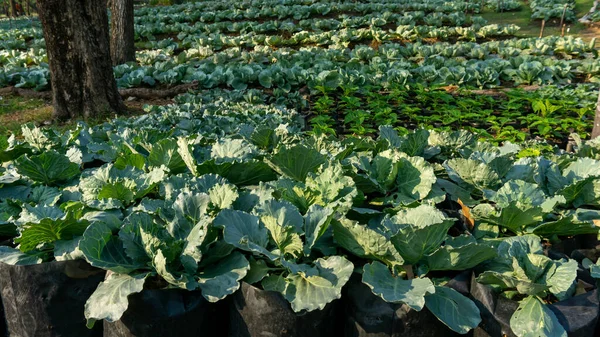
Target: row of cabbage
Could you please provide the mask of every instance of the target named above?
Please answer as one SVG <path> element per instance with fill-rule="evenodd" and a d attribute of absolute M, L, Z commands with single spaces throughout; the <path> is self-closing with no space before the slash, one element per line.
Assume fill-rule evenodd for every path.
<path fill-rule="evenodd" d="M 533 0 L 529 2 L 529 4 L 533 12 L 531 18 L 534 19 L 545 20 L 556 19 L 560 19 L 564 17 L 565 22 L 571 22 L 577 19 L 575 12 L 575 0 Z"/>
<path fill-rule="evenodd" d="M 464 10 L 455 4 L 450 4 L 446 2 L 432 1 L 421 4 L 399 1 L 370 2 L 366 4 L 354 2 L 343 2 L 332 4 L 328 2 L 316 1 L 283 2 L 277 1 L 254 1 L 250 3 L 202 2 L 197 2 L 165 7 L 143 7 L 135 10 L 136 30 L 141 32 L 140 36 L 149 36 L 148 32 L 159 33 L 167 33 L 173 31 L 169 26 L 174 25 L 183 31 L 188 27 L 196 29 L 213 31 L 224 24 L 228 26 L 236 26 L 247 21 L 257 25 L 257 20 L 281 20 L 288 19 L 297 21 L 310 19 L 314 15 L 322 16 L 332 13 L 338 13 L 342 16 L 348 16 L 343 13 L 351 13 L 356 17 L 366 16 L 374 18 L 377 14 L 386 13 L 396 16 L 409 10 L 414 12 L 415 20 L 423 19 L 426 13 L 439 12 L 450 23 L 461 24 L 466 21 L 463 14 Z M 43 45 L 43 37 L 39 21 L 28 18 L 24 18 L 15 21 L 12 25 L 15 29 L 5 29 L 0 32 L 0 49 L 27 49 L 33 42 L 36 46 Z M 241 29 L 248 29 L 247 23 Z M 433 23 L 433 18 L 427 20 Z"/>
<path fill-rule="evenodd" d="M 393 83 L 429 83 L 447 85 L 455 84 L 476 87 L 493 87 L 502 85 L 565 83 L 597 81 L 600 65 L 590 44 L 586 44 L 579 40 L 558 40 L 553 44 L 549 38 L 549 45 L 539 41 L 530 44 L 495 42 L 477 46 L 473 44 L 435 45 L 386 43 L 376 49 L 370 46 L 357 46 L 353 49 L 309 47 L 298 50 L 284 48 L 274 51 L 268 47 L 255 47 L 253 51 L 246 51 L 240 48 L 231 48 L 216 53 L 209 47 L 199 47 L 188 49 L 175 56 L 172 47 L 151 52 L 139 52 L 138 56 L 142 65 L 126 64 L 115 67 L 115 76 L 121 87 L 153 86 L 157 84 L 170 85 L 198 81 L 202 87 L 209 88 L 224 85 L 237 89 L 249 86 L 278 87 L 288 90 L 314 82 L 321 72 L 338 70 L 346 78 L 344 82 L 360 84 L 365 81 L 378 81 Z M 34 50 L 29 53 L 19 54 L 21 58 L 14 58 L 15 53 L 8 54 L 3 61 L 7 62 L 0 76 L 2 86 L 11 85 L 42 90 L 47 88 L 48 72 L 43 51 Z M 568 60 L 545 56 L 554 53 Z M 26 66 L 31 61 L 32 67 Z"/>
<path fill-rule="evenodd" d="M 0 234 L 14 239 L 15 248 L 0 246 L 0 262 L 21 265 L 79 259 L 112 272 L 89 299 L 84 312 L 91 325 L 95 320 L 117 321 L 127 308 L 128 295 L 142 291 L 146 283 L 202 292 L 207 301 L 218 302 L 238 290 L 241 281 L 283 294 L 295 312 L 317 311 L 338 298 L 353 272 L 379 297 L 391 303 L 404 303 L 417 312 L 426 307 L 451 329 L 462 334 L 480 325 L 479 308 L 467 297 L 443 285 L 454 272 L 476 268 L 478 282 L 488 284 L 521 302 L 510 323 L 517 337 L 531 333 L 528 322 L 552 322 L 537 326 L 536 335 L 551 336 L 566 330 L 545 303 L 572 298 L 576 293 L 578 262 L 567 257 L 553 260 L 545 255 L 540 241 L 584 234 L 597 234 L 600 202 L 600 142 L 579 143 L 574 155 L 555 149 L 541 153 L 512 143 L 499 147 L 479 142 L 468 132 L 439 133 L 419 130 L 401 138 L 391 127 L 381 127 L 378 139 L 360 138 L 333 139 L 305 135 L 293 111 L 219 101 L 211 104 L 191 103 L 154 108 L 153 113 L 128 120 L 120 119 L 91 128 L 83 124 L 65 133 L 24 125 L 22 139 L 1 139 Z M 462 221 L 454 205 L 463 204 Z"/>
<path fill-rule="evenodd" d="M 242 2 L 236 3 L 222 2 L 217 4 L 212 8 L 204 3 L 190 3 L 165 7 L 147 7 L 136 10 L 136 24 L 142 24 L 158 22 L 167 24 L 181 22 L 201 22 L 208 23 L 222 21 L 237 21 L 261 19 L 284 19 L 288 18 L 296 20 L 307 19 L 314 16 L 337 15 L 347 13 L 357 13 L 361 15 L 373 13 L 393 12 L 398 13 L 409 11 L 440 12 L 446 13 L 463 12 L 467 9 L 474 10 L 478 9 L 478 4 L 471 4 L 461 1 L 451 1 L 428 0 L 419 2 L 399 1 L 376 1 L 362 2 L 346 1 L 342 2 L 312 1 L 307 4 L 289 3 L 285 2 L 261 1 L 249 3 Z"/>
<path fill-rule="evenodd" d="M 181 41 L 188 35 L 193 35 L 198 32 L 211 33 L 279 33 L 283 32 L 294 33 L 305 31 L 314 31 L 319 32 L 347 28 L 357 28 L 367 26 L 382 26 L 390 24 L 407 25 L 420 23 L 427 25 L 440 27 L 444 25 L 452 26 L 475 25 L 479 27 L 486 25 L 484 18 L 468 16 L 461 12 L 456 12 L 447 14 L 436 12 L 427 14 L 421 11 L 412 12 L 394 13 L 387 11 L 383 13 L 379 12 L 358 16 L 342 15 L 336 19 L 332 18 L 312 18 L 300 20 L 278 19 L 264 22 L 252 21 L 230 22 L 232 21 L 209 23 L 197 22 L 193 24 L 189 23 L 170 23 L 154 20 L 135 25 L 136 39 L 144 38 L 150 40 L 155 40 L 154 35 L 167 34 L 176 34 Z M 0 35 L 0 50 L 25 49 L 44 46 L 43 36 L 37 20 L 31 27 L 4 30 Z"/>
<path fill-rule="evenodd" d="M 185 24 L 166 25 L 162 24 L 149 24 L 141 26 L 136 26 L 137 38 L 143 36 L 152 42 L 137 46 L 148 49 L 172 40 L 156 41 L 155 35 L 167 34 L 175 34 L 182 47 L 195 45 L 205 40 L 216 40 L 215 48 L 219 49 L 225 46 L 241 46 L 251 47 L 257 44 L 265 44 L 264 40 L 284 41 L 272 45 L 295 45 L 311 43 L 330 44 L 338 40 L 349 40 L 348 33 L 359 33 L 364 39 L 365 31 L 373 31 L 372 35 L 398 39 L 413 40 L 425 38 L 434 38 L 442 40 L 453 39 L 475 40 L 479 38 L 500 37 L 510 37 L 520 29 L 513 25 L 504 26 L 494 25 L 485 25 L 485 21 L 479 17 L 467 18 L 462 14 L 447 17 L 450 22 L 457 26 L 436 27 L 445 20 L 436 14 L 428 17 L 427 21 L 436 22 L 433 26 L 413 24 L 420 19 L 410 16 L 383 15 L 379 17 L 362 18 L 358 17 L 347 17 L 339 21 L 331 19 L 317 19 L 305 20 L 298 24 L 288 21 L 271 21 L 263 23 L 254 22 L 231 24 L 212 24 L 207 26 L 203 24 L 196 24 L 192 26 Z M 44 43 L 41 28 L 31 28 L 24 30 L 9 30 L 4 36 L 0 36 L 0 50 L 22 50 L 32 48 L 44 48 Z M 269 33 L 274 30 L 285 32 L 292 36 L 285 38 L 281 35 Z M 381 28 L 389 23 L 397 27 L 393 30 Z M 314 32 L 310 30 L 304 30 L 308 27 L 317 28 Z M 472 25 L 464 27 L 460 27 L 467 22 Z M 232 36 L 232 33 L 243 33 L 239 36 Z M 338 32 L 341 27 L 342 33 Z"/>
<path fill-rule="evenodd" d="M 520 10 L 522 6 L 522 1 L 518 0 L 504 0 L 500 1 L 494 0 L 487 0 L 485 4 L 488 7 L 497 12 L 504 12 Z"/>
<path fill-rule="evenodd" d="M 486 25 L 487 21 L 481 17 L 468 15 L 462 12 L 445 13 L 439 12 L 426 13 L 422 11 L 417 11 L 398 13 L 394 13 L 386 11 L 362 15 L 342 15 L 338 17 L 312 18 L 300 20 L 282 19 L 276 19 L 264 21 L 253 21 L 249 20 L 237 22 L 226 21 L 211 23 L 198 22 L 194 23 L 183 23 L 147 22 L 135 25 L 136 39 L 155 40 L 155 35 L 166 34 L 175 34 L 179 40 L 183 40 L 186 36 L 200 32 L 205 34 L 214 33 L 230 34 L 237 33 L 245 34 L 250 33 L 290 34 L 303 31 L 318 32 L 336 30 L 345 28 L 378 27 L 389 25 L 423 25 L 440 27 L 445 26 L 470 26 L 475 25 L 479 27 Z"/>
<path fill-rule="evenodd" d="M 402 57 L 411 58 L 423 58 L 440 55 L 448 58 L 457 57 L 483 60 L 489 58 L 498 57 L 506 59 L 520 55 L 549 56 L 561 59 L 584 58 L 591 58 L 595 56 L 595 41 L 586 42 L 579 38 L 550 36 L 541 39 L 535 38 L 514 39 L 499 41 L 491 41 L 479 43 L 471 42 L 463 42 L 455 43 L 441 42 L 430 44 L 421 42 L 407 43 L 400 45 L 389 43 L 383 43 L 379 49 L 393 48 L 398 50 Z M 205 42 L 203 46 L 194 46 L 190 43 L 186 44 L 176 42 L 169 40 L 162 40 L 151 44 L 151 48 L 137 51 L 137 62 L 141 65 L 151 65 L 158 61 L 163 61 L 173 58 L 182 63 L 194 58 L 205 58 L 218 53 Z M 7 67 L 23 67 L 40 65 L 47 62 L 46 50 L 42 47 L 33 47 L 26 50 L 0 50 L 0 65 Z M 358 54 L 366 51 L 366 46 L 356 46 L 350 53 Z M 256 53 L 265 49 L 255 48 Z M 184 50 L 176 55 L 175 50 Z M 377 55 L 374 49 L 370 54 Z"/>

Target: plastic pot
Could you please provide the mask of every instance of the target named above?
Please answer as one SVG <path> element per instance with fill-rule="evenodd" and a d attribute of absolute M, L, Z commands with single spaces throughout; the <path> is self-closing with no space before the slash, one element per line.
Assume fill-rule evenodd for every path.
<path fill-rule="evenodd" d="M 2 302 L 0 296 L 0 336 L 7 336 L 7 329 L 4 311 Z"/>
<path fill-rule="evenodd" d="M 199 291 L 188 291 L 180 289 L 163 289 L 159 290 L 144 290 L 140 293 L 129 295 L 129 305 L 127 310 L 119 321 L 112 323 L 104 321 L 104 337 L 111 337 L 166 337 L 227 336 L 226 306 L 208 302 Z"/>
<path fill-rule="evenodd" d="M 394 304 L 386 302 L 379 297 L 373 294 L 369 287 L 362 283 L 359 278 L 353 277 L 347 287 L 345 299 L 345 337 L 401 337 L 460 336 L 440 322 L 427 308 L 417 312 L 404 304 Z M 458 291 L 466 287 L 459 281 L 453 282 L 459 287 Z"/>
<path fill-rule="evenodd" d="M 502 297 L 495 293 L 491 287 L 477 283 L 473 278 L 471 289 L 471 293 L 481 312 L 482 318 L 482 322 L 478 328 L 474 331 L 474 337 L 492 337 L 499 336 L 516 337 L 510 328 L 510 319 L 518 306 L 518 302 Z M 568 336 L 577 337 L 588 337 L 596 336 L 595 332 L 600 312 L 600 307 L 598 299 L 597 289 L 550 305 L 548 306 L 554 313 L 558 320 L 568 333 Z"/>
<path fill-rule="evenodd" d="M 261 337 L 265 336 L 290 337 L 322 337 L 339 336 L 339 332 L 336 328 L 336 306 L 335 302 L 329 304 L 322 310 L 312 311 L 301 315 L 294 312 L 289 303 L 282 295 L 276 292 L 262 290 L 242 281 L 241 289 L 232 296 L 230 307 L 230 337 Z"/>
<path fill-rule="evenodd" d="M 103 270 L 92 267 L 85 261 L 81 260 L 43 263 L 38 265 L 16 266 L 0 263 L 0 286 L 8 330 L 8 334 L 12 337 L 77 337 L 102 336 L 102 331 L 101 327 L 91 330 L 87 329 L 84 314 L 84 304 L 104 278 L 105 274 Z"/>
<path fill-rule="evenodd" d="M 559 242 L 552 244 L 552 250 L 562 253 L 568 256 L 572 256 L 574 252 L 584 250 L 594 250 L 597 246 L 599 242 L 595 234 L 585 234 L 568 238 L 564 238 Z"/>

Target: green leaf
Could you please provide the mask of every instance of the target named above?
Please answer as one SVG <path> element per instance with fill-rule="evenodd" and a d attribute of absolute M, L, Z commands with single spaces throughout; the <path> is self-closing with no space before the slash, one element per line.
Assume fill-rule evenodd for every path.
<path fill-rule="evenodd" d="M 519 337 L 536 337 L 540 336 L 549 337 L 567 337 L 567 333 L 554 314 L 544 303 L 534 296 L 530 296 L 520 301 L 519 306 L 510 319 L 510 326 L 512 331 Z"/>
<path fill-rule="evenodd" d="M 546 199 L 544 192 L 539 188 L 537 184 L 530 183 L 520 180 L 512 180 L 505 183 L 490 199 L 496 203 L 499 207 L 507 207 L 512 204 L 538 206 L 542 205 Z"/>
<path fill-rule="evenodd" d="M 295 257 L 299 257 L 303 250 L 303 243 L 300 237 L 303 229 L 303 220 L 302 216 L 296 207 L 287 202 L 281 202 L 270 199 L 256 209 L 256 213 L 260 218 L 265 227 L 269 230 L 271 237 L 283 255 L 289 254 Z"/>
<path fill-rule="evenodd" d="M 591 276 L 595 279 L 600 279 L 600 260 L 598 260 L 595 265 L 591 263 L 593 262 L 589 261 L 590 265 L 589 267 Z"/>
<path fill-rule="evenodd" d="M 578 264 L 577 261 L 571 259 L 567 261 L 552 261 L 557 266 L 553 273 L 547 273 L 545 276 L 545 283 L 550 286 L 550 292 L 556 296 L 560 300 L 564 300 L 571 297 L 574 293 L 577 275 Z"/>
<path fill-rule="evenodd" d="M 223 228 L 223 237 L 224 241 L 238 248 L 246 251 L 259 253 L 264 255 L 273 261 L 278 257 L 266 249 L 269 239 L 267 229 L 260 222 L 258 217 L 244 212 L 227 209 L 219 213 L 213 222 L 214 227 Z"/>
<path fill-rule="evenodd" d="M 497 173 L 490 168 L 487 164 L 471 159 L 456 158 L 448 160 L 445 164 L 447 172 L 452 180 L 460 184 L 465 184 L 469 186 L 480 190 L 493 189 L 499 185 L 501 181 Z"/>
<path fill-rule="evenodd" d="M 129 166 L 130 167 L 134 167 L 138 169 L 143 170 L 146 166 L 146 157 L 141 154 L 137 153 L 128 153 L 120 155 L 116 160 L 114 164 L 116 168 L 121 169 L 125 169 Z"/>
<path fill-rule="evenodd" d="M 267 88 L 271 88 L 273 84 L 272 82 L 271 71 L 267 69 L 264 69 L 259 73 L 258 78 L 259 82 L 263 87 Z"/>
<path fill-rule="evenodd" d="M 11 247 L 5 246 L 0 246 L 0 262 L 10 265 L 32 265 L 42 263 L 43 261 L 39 256 L 26 254 L 17 249 Z"/>
<path fill-rule="evenodd" d="M 62 192 L 57 189 L 57 188 L 45 186 L 36 186 L 31 190 L 31 194 L 29 197 L 29 201 L 37 205 L 43 205 L 52 206 L 56 204 L 62 195 Z"/>
<path fill-rule="evenodd" d="M 526 227 L 536 225 L 542 221 L 544 213 L 542 207 L 538 207 L 526 205 L 519 205 L 515 202 L 511 202 L 509 205 L 499 210 L 488 204 L 481 204 L 472 209 L 472 214 L 476 220 L 489 223 L 510 229 L 513 233 L 520 233 L 524 231 Z"/>
<path fill-rule="evenodd" d="M 140 212 L 129 214 L 129 216 L 124 220 L 118 234 L 119 238 L 125 251 L 127 257 L 140 264 L 145 264 L 149 263 L 155 252 L 149 250 L 144 241 L 142 234 L 142 232 L 150 236 L 145 239 L 150 239 L 159 228 L 154 221 L 154 218 L 149 214 Z"/>
<path fill-rule="evenodd" d="M 576 208 L 585 205 L 596 206 L 600 206 L 600 177 L 593 180 L 584 184 L 582 189 L 578 196 L 573 200 L 573 204 Z"/>
<path fill-rule="evenodd" d="M 117 273 L 129 273 L 145 266 L 136 262 L 126 255 L 122 241 L 116 236 L 112 234 L 113 228 L 106 224 L 101 222 L 97 222 L 90 225 L 84 233 L 79 246 L 87 261 L 93 266 L 104 269 L 110 270 Z"/>
<path fill-rule="evenodd" d="M 210 228 L 211 218 L 207 217 L 201 220 L 193 227 L 184 241 L 184 245 L 182 254 L 180 258 L 187 272 L 191 274 L 195 273 L 198 268 L 198 263 L 202 262 L 203 254 L 202 250 L 204 243 L 208 245 L 211 237 L 210 232 L 215 230 Z M 234 248 L 221 241 L 217 241 L 222 244 Z M 218 253 L 211 256 L 217 258 Z"/>
<path fill-rule="evenodd" d="M 357 193 L 354 181 L 349 177 L 344 175 L 343 167 L 337 163 L 332 164 L 327 164 L 320 167 L 319 171 L 315 173 L 311 172 L 306 178 L 306 187 L 315 198 L 314 203 L 318 204 L 324 207 L 330 207 L 340 212 L 344 212 L 352 206 L 353 200 Z"/>
<path fill-rule="evenodd" d="M 257 260 L 250 256 L 249 261 L 250 268 L 246 275 L 244 281 L 250 284 L 254 284 L 259 282 L 268 276 L 270 269 L 264 260 Z"/>
<path fill-rule="evenodd" d="M 268 291 L 272 291 L 279 292 L 283 294 L 285 293 L 287 285 L 286 279 L 280 275 L 270 275 L 262 280 L 261 284 L 264 290 Z"/>
<path fill-rule="evenodd" d="M 319 310 L 324 309 L 326 305 L 332 301 L 341 297 L 341 292 L 342 288 L 348 281 L 353 271 L 354 267 L 351 262 L 340 256 L 329 256 L 331 257 L 316 259 L 314 268 L 304 268 L 296 273 L 289 275 L 286 279 L 286 284 L 285 289 L 282 293 L 289 302 L 295 312 Z"/>
<path fill-rule="evenodd" d="M 253 158 L 257 150 L 253 145 L 242 139 L 235 139 L 225 138 L 216 142 L 211 149 L 211 158 L 215 160 L 215 164 L 219 165 L 223 163 L 240 162 Z"/>
<path fill-rule="evenodd" d="M 36 223 L 28 223 L 20 226 L 20 236 L 14 240 L 19 244 L 19 249 L 24 252 L 32 251 L 42 244 L 52 244 L 57 241 L 62 240 L 70 240 L 77 236 L 81 236 L 88 227 L 89 222 L 85 220 L 76 220 L 70 212 L 65 217 L 55 220 L 46 218 Z"/>
<path fill-rule="evenodd" d="M 361 170 L 365 172 L 365 174 L 358 174 L 354 179 L 356 182 L 358 188 L 365 193 L 370 193 L 375 192 L 386 193 L 394 188 L 398 174 L 399 165 L 394 151 L 389 150 L 378 153 L 372 160 L 367 156 L 359 157 L 357 162 L 354 165 Z"/>
<path fill-rule="evenodd" d="M 85 259 L 85 257 L 79 248 L 79 244 L 82 237 L 78 237 L 71 240 L 64 240 L 56 241 L 54 245 L 54 256 L 56 261 L 64 261 L 81 259 Z"/>
<path fill-rule="evenodd" d="M 188 139 L 184 138 L 179 138 L 177 142 L 179 154 L 182 160 L 190 171 L 194 176 L 198 176 L 198 173 L 196 161 L 193 155 L 193 146 Z"/>
<path fill-rule="evenodd" d="M 575 161 L 569 164 L 563 171 L 563 175 L 569 183 L 573 183 L 574 181 L 586 179 L 590 177 L 596 177 L 600 176 L 600 160 L 596 160 L 591 158 L 580 158 Z"/>
<path fill-rule="evenodd" d="M 456 184 L 444 179 L 437 179 L 435 186 L 439 186 L 442 190 L 446 192 L 450 195 L 451 199 L 457 202 L 460 199 L 463 204 L 467 206 L 472 207 L 478 205 L 480 201 L 474 200 L 471 196 L 471 190 L 463 189 L 465 188 L 460 187 Z"/>
<path fill-rule="evenodd" d="M 182 289 L 193 290 L 197 288 L 198 284 L 191 276 L 185 273 L 172 272 L 170 267 L 172 256 L 165 256 L 165 252 L 160 248 L 155 248 L 161 245 L 160 239 L 145 233 L 142 229 L 142 237 L 149 254 L 152 258 L 152 265 L 159 276 L 171 285 Z"/>
<path fill-rule="evenodd" d="M 169 226 L 170 233 L 175 237 L 181 239 L 187 237 L 194 226 L 205 217 L 210 203 L 210 196 L 204 193 L 198 193 L 196 194 L 184 191 L 179 194 L 173 204 L 173 208 L 177 217 L 182 220 L 176 219 L 173 224 Z"/>
<path fill-rule="evenodd" d="M 14 222 L 18 225 L 27 224 L 34 224 L 39 223 L 42 219 L 55 220 L 64 219 L 66 216 L 64 212 L 59 208 L 54 206 L 38 205 L 34 207 L 24 203 L 23 208 L 17 221 Z"/>
<path fill-rule="evenodd" d="M 298 208 L 302 213 L 306 213 L 311 205 L 321 203 L 318 192 L 311 191 L 310 189 L 306 188 L 305 184 L 286 178 L 281 178 L 271 185 L 276 189 L 275 195 L 280 194 L 282 199 L 288 201 Z"/>
<path fill-rule="evenodd" d="M 127 206 L 136 200 L 142 198 L 146 195 L 154 190 L 157 184 L 165 179 L 166 173 L 162 168 L 154 168 L 148 173 L 133 167 L 127 167 L 122 170 L 118 169 L 112 164 L 108 164 L 95 170 L 85 172 L 83 177 L 80 182 L 79 187 L 82 193 L 82 198 L 85 203 L 94 206 L 105 203 L 117 203 L 118 207 L 122 202 Z"/>
<path fill-rule="evenodd" d="M 364 266 L 363 271 L 362 281 L 371 288 L 372 292 L 386 301 L 392 303 L 404 303 L 416 311 L 422 310 L 425 305 L 425 295 L 429 293 L 435 293 L 435 287 L 429 278 L 417 278 L 409 280 L 405 280 L 399 277 L 394 276 L 386 266 L 379 262 L 373 262 Z"/>
<path fill-rule="evenodd" d="M 577 216 L 573 215 L 568 216 L 564 216 L 555 221 L 545 222 L 535 227 L 530 231 L 537 235 L 544 237 L 550 237 L 554 235 L 561 236 L 574 236 L 584 234 L 596 234 L 600 229 L 599 227 L 595 225 L 593 221 L 580 221 Z"/>
<path fill-rule="evenodd" d="M 164 166 L 168 168 L 171 174 L 178 174 L 186 171 L 187 167 L 178 151 L 178 147 L 177 140 L 168 138 L 160 141 L 157 144 L 153 144 L 152 149 L 148 157 L 149 166 L 154 167 L 159 167 Z"/>
<path fill-rule="evenodd" d="M 221 184 L 212 187 L 208 192 L 212 205 L 218 209 L 222 209 L 231 208 L 236 199 L 240 196 L 239 195 L 235 186 L 230 184 Z"/>
<path fill-rule="evenodd" d="M 382 234 L 366 226 L 360 224 L 357 222 L 343 218 L 338 221 L 332 221 L 333 234 L 336 243 L 343 248 L 355 255 L 363 258 L 380 260 L 390 267 L 395 269 L 405 263 L 402 257 L 390 242 L 388 238 Z"/>
<path fill-rule="evenodd" d="M 546 274 L 554 271 L 555 267 L 552 260 L 545 255 L 535 254 L 528 254 L 513 258 L 513 269 L 517 277 L 530 280 L 533 282 L 541 282 L 543 281 L 542 277 Z"/>
<path fill-rule="evenodd" d="M 46 185 L 56 185 L 56 184 L 68 181 L 80 174 L 79 165 L 70 161 L 69 158 L 55 151 L 51 150 L 38 155 L 30 156 L 24 155 L 15 161 L 15 165 L 19 173 L 20 174 L 26 176 L 35 181 L 40 182 Z"/>
<path fill-rule="evenodd" d="M 421 205 L 419 207 L 400 212 L 390 220 L 384 221 L 385 226 L 392 229 L 392 233 L 397 232 L 397 234 L 391 236 L 391 242 L 407 264 L 414 264 L 418 262 L 427 255 L 431 254 L 439 248 L 446 237 L 449 228 L 453 226 L 454 221 L 443 217 L 441 213 L 433 207 L 428 205 Z"/>
<path fill-rule="evenodd" d="M 238 290 L 240 286 L 239 281 L 243 279 L 247 274 L 250 267 L 248 260 L 240 253 L 234 251 L 234 253 L 215 264 L 205 268 L 202 272 L 198 274 L 198 286 L 202 291 L 202 295 L 210 302 L 216 302 L 222 299 Z"/>
<path fill-rule="evenodd" d="M 402 205 L 408 205 L 419 200 L 425 199 L 432 189 L 433 184 L 436 182 L 436 177 L 433 169 L 423 158 L 417 157 L 410 157 L 409 159 L 401 158 L 399 162 L 398 174 L 396 180 L 396 185 L 399 191 L 392 196 L 397 204 Z"/>
<path fill-rule="evenodd" d="M 544 284 L 535 283 L 527 279 L 519 279 L 512 275 L 508 275 L 493 271 L 486 271 L 477 276 L 477 282 L 482 284 L 499 286 L 501 289 L 508 290 L 517 290 L 520 294 L 535 295 L 542 295 L 550 288 Z"/>
<path fill-rule="evenodd" d="M 315 149 L 307 147 L 303 145 L 296 145 L 289 147 L 283 147 L 274 155 L 268 160 L 269 164 L 278 172 L 283 175 L 304 183 L 307 176 L 310 172 L 315 172 L 317 168 L 326 162 L 326 158 Z"/>
<path fill-rule="evenodd" d="M 426 307 L 442 322 L 454 331 L 461 334 L 465 334 L 478 326 L 481 321 L 480 312 L 478 308 L 473 301 L 451 288 L 440 286 L 435 286 L 435 293 L 426 295 L 425 298 Z"/>
<path fill-rule="evenodd" d="M 454 247 L 447 244 L 430 255 L 426 257 L 427 265 L 431 271 L 440 270 L 465 270 L 470 269 L 485 261 L 486 261 L 495 257 L 497 253 L 496 249 L 492 248 L 488 246 L 475 243 L 472 243 L 458 247 Z"/>
<path fill-rule="evenodd" d="M 255 145 L 262 149 L 269 149 L 273 146 L 275 146 L 278 141 L 277 129 L 276 130 L 265 125 L 258 125 L 255 129 L 250 136 L 250 141 Z"/>
<path fill-rule="evenodd" d="M 128 296 L 142 291 L 146 279 L 149 275 L 148 273 L 140 274 L 133 276 L 125 274 L 118 274 L 114 273 L 109 275 L 104 282 L 101 283 L 85 304 L 85 316 L 88 321 L 88 327 L 91 328 L 96 320 L 106 320 L 109 322 L 115 322 L 119 320 L 128 307 Z"/>
<path fill-rule="evenodd" d="M 304 253 L 306 256 L 310 255 L 310 251 L 314 246 L 319 238 L 323 235 L 328 228 L 333 217 L 334 211 L 330 208 L 324 208 L 319 205 L 311 205 L 304 217 L 305 244 L 304 249 Z"/>
<path fill-rule="evenodd" d="M 36 126 L 31 123 L 21 125 L 21 132 L 25 141 L 32 147 L 41 152 L 50 149 L 54 146 L 55 136 L 51 134 L 54 130 L 43 129 Z"/>
<path fill-rule="evenodd" d="M 269 165 L 261 161 L 253 159 L 247 159 L 242 162 L 232 162 L 226 161 L 217 165 L 215 160 L 210 160 L 202 163 L 202 165 L 198 166 L 198 174 L 217 174 L 226 178 L 230 182 L 238 186 L 255 185 L 265 181 L 271 181 L 276 179 L 277 175 Z M 230 157 L 225 160 L 232 160 Z"/>
<path fill-rule="evenodd" d="M 534 235 L 524 235 L 522 236 L 516 236 L 505 238 L 498 246 L 498 254 L 500 258 L 507 259 L 512 261 L 512 257 L 518 257 L 523 256 L 529 254 L 543 254 L 543 248 L 541 244 L 541 239 Z"/>
<path fill-rule="evenodd" d="M 429 131 L 424 129 L 418 129 L 413 132 L 408 134 L 402 142 L 400 146 L 400 150 L 410 156 L 423 156 L 426 148 L 428 147 Z"/>
<path fill-rule="evenodd" d="M 399 211 L 396 215 L 390 218 L 389 221 L 397 226 L 408 225 L 420 228 L 425 228 L 437 224 L 441 224 L 448 221 L 454 221 L 454 219 L 446 217 L 441 211 L 430 205 L 421 205 L 415 208 L 410 208 Z"/>

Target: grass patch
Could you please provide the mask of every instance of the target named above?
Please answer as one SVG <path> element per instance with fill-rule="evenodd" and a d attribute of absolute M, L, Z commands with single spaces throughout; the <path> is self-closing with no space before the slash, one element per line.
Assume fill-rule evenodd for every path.
<path fill-rule="evenodd" d="M 63 122 L 57 122 L 52 119 L 53 108 L 50 102 L 38 99 L 34 99 L 11 95 L 9 96 L 0 97 L 0 135 L 8 136 L 11 132 L 19 137 L 21 134 L 21 126 L 28 123 L 32 123 L 39 126 L 42 125 L 51 126 L 55 129 L 64 132 L 73 128 L 78 122 L 83 121 L 83 117 Z M 153 100 L 136 100 L 124 102 L 128 111 L 122 115 L 108 114 L 101 116 L 89 118 L 85 123 L 90 126 L 108 122 L 117 117 L 131 117 L 145 114 L 144 105 L 164 105 L 171 104 L 173 100 L 167 99 L 155 99 Z"/>
<path fill-rule="evenodd" d="M 37 124 L 42 123 L 51 119 L 52 111 L 52 107 L 47 104 L 44 100 L 27 98 L 16 96 L 5 96 L 0 98 L 0 134 L 19 133 L 22 125 L 29 122 L 32 122 Z"/>

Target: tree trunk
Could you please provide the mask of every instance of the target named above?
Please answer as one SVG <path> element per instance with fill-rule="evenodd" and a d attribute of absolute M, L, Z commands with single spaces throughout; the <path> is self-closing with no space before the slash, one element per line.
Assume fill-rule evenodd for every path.
<path fill-rule="evenodd" d="M 87 118 L 113 112 L 125 112 L 125 107 L 117 89 L 110 60 L 109 46 L 108 21 L 106 6 L 106 0 L 37 0 L 37 6 L 39 18 L 42 24 L 49 62 L 54 110 L 53 117 L 60 120 L 81 117 Z"/>
<path fill-rule="evenodd" d="M 17 11 L 15 0 L 9 0 L 11 11 L 11 16 L 16 17 L 18 16 Z"/>
<path fill-rule="evenodd" d="M 597 103 L 595 115 L 594 124 L 591 137 L 592 139 L 598 137 L 600 137 L 600 90 L 599 92 L 598 101 Z"/>
<path fill-rule="evenodd" d="M 112 64 L 117 65 L 129 62 L 135 62 L 134 27 L 134 0 L 110 0 L 111 18 L 111 38 L 110 45 Z"/>

